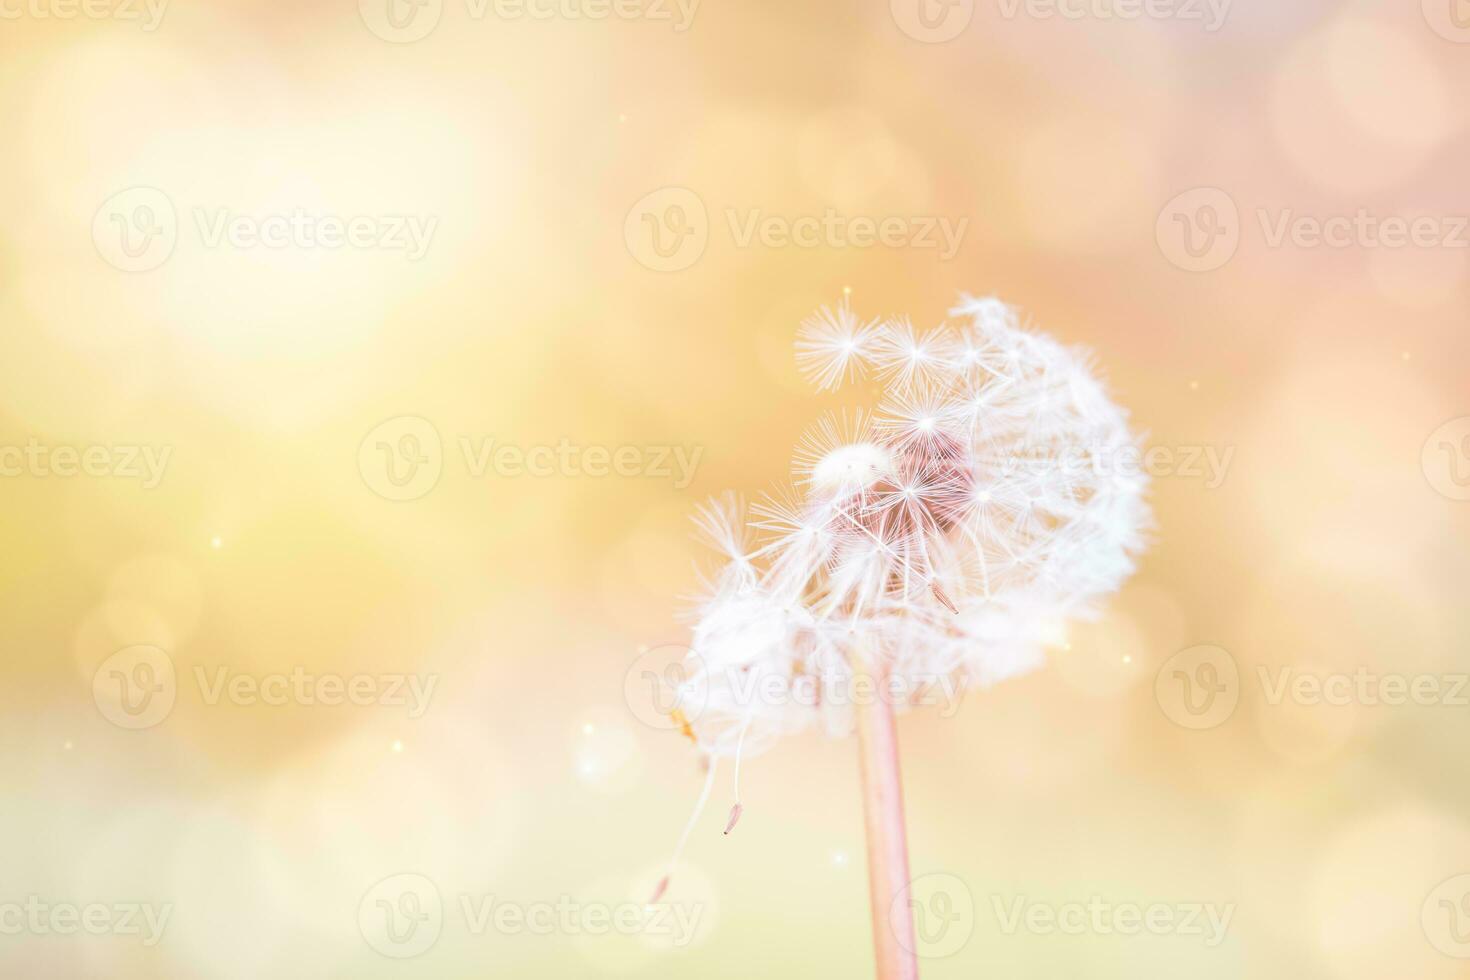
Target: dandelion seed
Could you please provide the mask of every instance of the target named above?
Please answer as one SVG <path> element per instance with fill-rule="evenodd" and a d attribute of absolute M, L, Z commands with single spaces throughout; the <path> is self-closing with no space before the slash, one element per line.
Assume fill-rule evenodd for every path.
<path fill-rule="evenodd" d="M 942 605 L 951 612 L 957 614 L 959 613 L 959 609 L 936 582 L 931 581 L 930 587 L 934 594 L 935 598 L 939 600 Z"/>
<path fill-rule="evenodd" d="M 877 321 L 860 323 L 845 300 L 834 310 L 825 306 L 816 314 L 803 321 L 797 334 L 796 353 L 798 368 L 807 379 L 821 389 L 834 389 L 861 376 L 876 354 L 879 326 Z"/>
<path fill-rule="evenodd" d="M 921 332 L 906 318 L 885 322 L 876 335 L 872 357 L 880 378 L 890 385 L 903 387 L 915 384 L 933 384 L 955 377 L 960 367 L 960 342 L 947 325 Z"/>
<path fill-rule="evenodd" d="M 750 719 L 747 718 L 746 723 L 742 725 L 735 756 L 734 791 L 735 800 L 729 815 L 724 833 L 727 837 L 735 826 L 743 812 L 740 791 L 740 774 L 745 738 L 748 732 Z"/>

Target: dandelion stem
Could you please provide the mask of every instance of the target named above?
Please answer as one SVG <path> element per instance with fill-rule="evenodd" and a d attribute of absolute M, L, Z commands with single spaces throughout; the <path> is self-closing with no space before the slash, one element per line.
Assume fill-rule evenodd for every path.
<path fill-rule="evenodd" d="M 691 835 L 704 810 L 714 784 L 718 765 L 718 757 L 710 756 L 709 766 L 704 785 L 693 812 L 685 826 L 669 862 L 667 872 L 657 885 L 653 894 L 648 904 L 656 904 L 667 890 L 673 873 L 680 859 Z"/>
<path fill-rule="evenodd" d="M 857 708 L 860 758 L 865 811 L 872 925 L 878 980 L 918 980 L 913 914 L 905 900 L 897 910 L 893 907 L 910 883 L 895 717 L 890 697 L 880 696 Z M 874 691 L 887 692 L 887 670 L 872 661 L 863 662 L 859 651 L 854 657 L 854 671 L 867 674 L 874 681 Z"/>

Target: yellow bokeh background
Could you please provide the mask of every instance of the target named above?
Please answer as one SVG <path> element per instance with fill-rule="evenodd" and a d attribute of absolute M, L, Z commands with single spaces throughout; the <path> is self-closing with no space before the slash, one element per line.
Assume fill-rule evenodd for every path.
<path fill-rule="evenodd" d="M 1470 705 L 1272 704 L 1262 677 L 1296 673 L 1455 678 L 1470 670 L 1470 457 L 1445 424 L 1470 415 L 1470 232 L 1437 247 L 1273 241 L 1278 220 L 1427 215 L 1449 232 L 1470 209 L 1470 34 L 1431 0 L 1234 0 L 1216 31 L 1183 14 L 1129 16 L 1123 0 L 1048 5 L 1028 0 L 862 0 L 858 4 L 643 0 L 624 18 L 561 2 L 542 18 L 460 0 L 171 3 L 151 30 L 120 0 L 108 16 L 57 16 L 68 0 L 10 0 L 0 31 L 0 447 L 134 447 L 168 455 L 161 477 L 64 475 L 25 464 L 0 478 L 0 786 L 0 903 L 170 903 L 164 938 L 0 932 L 0 974 L 18 977 L 860 977 L 872 974 L 855 745 L 809 736 L 745 763 L 741 828 L 722 838 L 728 788 L 721 782 L 668 898 L 700 906 L 706 921 L 687 947 L 630 937 L 472 930 L 459 900 L 629 902 L 655 882 L 702 782 L 687 741 L 643 722 L 624 682 L 650 650 L 688 638 L 677 614 L 696 582 L 688 516 L 698 500 L 729 488 L 751 496 L 786 479 L 790 449 L 813 418 L 846 400 L 809 391 L 790 356 L 797 322 L 847 292 L 858 311 L 937 323 L 961 292 L 1001 295 L 1058 338 L 1089 346 L 1151 445 L 1230 454 L 1221 480 L 1171 471 L 1154 480 L 1155 530 L 1139 571 L 1097 623 L 1079 625 L 1043 672 L 901 720 L 913 870 L 966 881 L 976 910 L 962 950 L 924 963 L 925 977 L 1451 978 L 1470 974 L 1434 925 L 1436 887 L 1470 870 Z M 997 905 L 1089 901 L 1234 906 L 1225 939 L 1005 931 Z M 211 245 L 210 220 L 296 214 L 433 219 L 427 250 Z M 231 675 L 433 676 L 429 708 L 209 700 L 198 678 Z M 475 473 L 473 449 L 562 445 L 697 451 L 691 476 Z M 429 877 L 445 901 L 441 937 L 411 960 L 381 955 L 359 925 L 359 904 L 375 883 L 402 873 Z M 828 215 L 964 227 L 957 248 L 743 240 L 750 219 Z M 1178 725 L 1157 690 L 1166 661 L 1204 643 L 1225 649 L 1239 669 L 1238 706 L 1214 728 Z M 144 729 L 115 725 L 94 695 L 94 678 L 120 649 L 165 650 L 178 672 L 173 710 Z M 1202 272 L 1169 239 L 1171 200 L 1200 187 L 1237 208 L 1234 253 Z M 109 201 L 136 187 L 171 206 L 175 248 L 154 268 L 121 269 Z M 392 453 L 405 418 L 428 424 L 437 482 L 406 500 L 375 466 L 378 428 Z M 682 214 L 701 250 L 666 272 L 645 231 L 675 235 Z M 384 2 L 435 24 L 417 41 L 394 36 Z M 934 17 L 964 20 L 949 40 L 922 39 Z"/>

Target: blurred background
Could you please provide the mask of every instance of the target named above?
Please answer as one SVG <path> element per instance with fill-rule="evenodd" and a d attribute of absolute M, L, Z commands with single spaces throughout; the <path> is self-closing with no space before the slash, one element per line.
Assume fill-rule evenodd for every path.
<path fill-rule="evenodd" d="M 0 973 L 39 978 L 871 976 L 856 744 L 798 737 L 745 764 L 742 826 L 726 839 L 723 780 L 667 895 L 686 927 L 609 929 L 598 914 L 643 906 L 701 786 L 692 748 L 637 699 L 640 672 L 688 635 L 676 616 L 696 582 L 688 513 L 707 494 L 779 484 L 802 429 L 840 400 L 808 391 L 791 360 L 798 320 L 847 293 L 858 312 L 937 324 L 962 291 L 1001 295 L 1058 338 L 1090 346 L 1156 456 L 1154 545 L 1101 621 L 1077 627 L 1043 672 L 901 720 L 913 871 L 926 879 L 925 977 L 1470 977 L 1470 611 L 1469 124 L 1470 10 L 1463 1 L 867 0 L 854 5 L 674 0 L 215 2 L 9 0 L 0 6 L 0 672 Z"/>

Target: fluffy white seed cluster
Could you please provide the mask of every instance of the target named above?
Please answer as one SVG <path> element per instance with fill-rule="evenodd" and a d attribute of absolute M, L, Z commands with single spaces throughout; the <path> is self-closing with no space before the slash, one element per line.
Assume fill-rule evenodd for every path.
<path fill-rule="evenodd" d="M 876 664 L 889 679 L 885 694 L 901 704 L 918 701 L 938 684 L 987 686 L 1039 667 L 1045 647 L 1061 642 L 1065 620 L 1086 614 L 1130 574 L 1149 518 L 1145 478 L 1123 463 L 1138 450 L 1124 411 L 1109 400 L 1087 354 L 1020 326 L 1015 311 L 997 299 L 964 297 L 947 324 L 922 332 L 905 320 L 861 322 L 846 304 L 822 310 L 801 324 L 796 346 L 799 369 L 821 390 L 871 375 L 884 385 L 878 410 L 822 419 L 802 440 L 793 463 L 794 486 L 746 510 L 732 496 L 708 503 L 696 516 L 703 536 L 722 556 L 697 607 L 687 678 L 677 693 L 691 735 L 712 757 L 757 752 L 784 735 L 817 727 L 838 736 L 852 731 L 854 704 L 875 694 L 855 681 L 854 664 Z"/>

